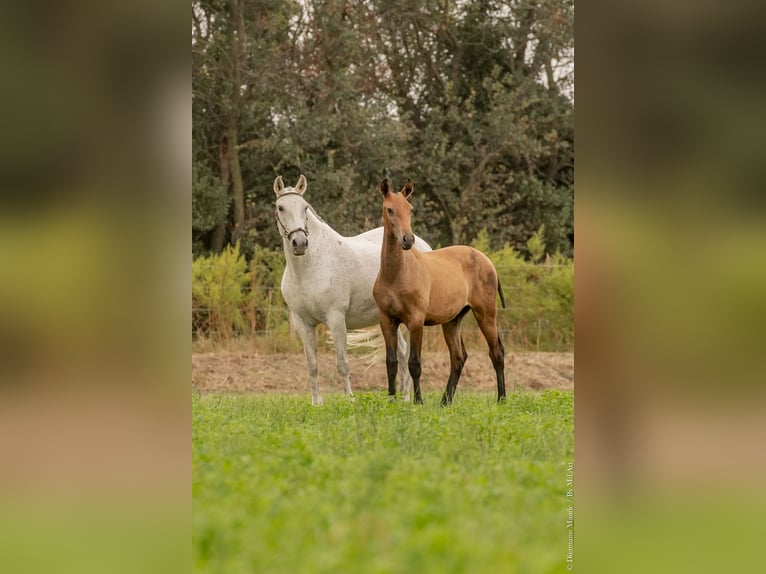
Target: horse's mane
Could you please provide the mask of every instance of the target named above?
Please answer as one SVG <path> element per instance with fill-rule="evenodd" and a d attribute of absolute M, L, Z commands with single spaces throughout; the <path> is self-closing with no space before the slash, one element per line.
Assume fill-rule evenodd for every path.
<path fill-rule="evenodd" d="M 307 202 L 307 204 L 310 210 L 313 214 L 320 222 L 325 224 L 326 225 L 330 225 L 326 223 L 326 222 L 316 211 L 311 204 Z"/>
<path fill-rule="evenodd" d="M 278 199 L 284 195 L 290 194 L 291 195 L 296 194 L 294 195 L 299 195 L 303 198 L 307 205 L 310 210 L 315 217 L 322 223 L 329 226 L 325 220 L 319 215 L 313 207 L 300 193 L 296 191 L 292 188 L 286 188 L 284 192 L 279 195 Z"/>

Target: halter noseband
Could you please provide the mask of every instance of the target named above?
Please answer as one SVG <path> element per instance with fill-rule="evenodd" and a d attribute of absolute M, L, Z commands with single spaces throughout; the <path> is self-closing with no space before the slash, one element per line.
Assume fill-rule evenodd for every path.
<path fill-rule="evenodd" d="M 303 232 L 307 238 L 309 234 L 307 224 L 307 220 L 303 227 L 298 227 L 292 230 L 288 231 L 284 225 L 281 221 L 279 217 L 279 211 L 277 208 L 275 211 L 276 220 L 278 225 L 281 229 L 280 234 L 285 238 L 289 240 L 290 236 L 294 233 L 299 232 Z M 289 192 L 285 192 L 279 195 L 278 199 L 286 195 L 297 195 L 301 196 L 303 194 L 293 191 Z"/>

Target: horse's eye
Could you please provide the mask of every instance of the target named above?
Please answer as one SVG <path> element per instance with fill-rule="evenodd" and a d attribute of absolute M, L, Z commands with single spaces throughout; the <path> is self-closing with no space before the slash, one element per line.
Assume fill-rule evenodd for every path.
<path fill-rule="evenodd" d="M 277 208 L 279 212 L 283 211 L 283 207 L 282 206 L 278 206 Z"/>
<path fill-rule="evenodd" d="M 393 215 L 393 209 L 389 207 L 388 209 L 387 207 L 387 211 L 388 215 Z"/>

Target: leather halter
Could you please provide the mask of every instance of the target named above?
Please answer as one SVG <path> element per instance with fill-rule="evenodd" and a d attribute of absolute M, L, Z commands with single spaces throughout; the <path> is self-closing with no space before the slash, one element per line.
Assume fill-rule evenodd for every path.
<path fill-rule="evenodd" d="M 303 232 L 307 238 L 309 234 L 307 223 L 307 218 L 304 227 L 298 227 L 289 231 L 286 228 L 279 218 L 279 211 L 277 208 L 275 211 L 276 220 L 279 228 L 281 228 L 280 234 L 285 238 L 289 240 L 292 234 L 298 232 Z M 278 199 L 286 195 L 297 195 L 302 196 L 302 194 L 294 191 L 286 192 L 279 195 L 277 199 Z"/>

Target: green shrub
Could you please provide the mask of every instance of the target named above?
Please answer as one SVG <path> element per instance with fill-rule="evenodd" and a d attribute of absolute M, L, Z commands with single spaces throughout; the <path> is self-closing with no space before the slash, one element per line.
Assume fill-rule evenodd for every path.
<path fill-rule="evenodd" d="M 288 326 L 289 312 L 281 294 L 281 281 L 285 266 L 284 253 L 280 250 L 273 250 L 255 245 L 251 265 L 251 275 L 249 308 L 251 329 L 255 332 L 274 332 Z"/>
<path fill-rule="evenodd" d="M 282 297 L 280 286 L 285 264 L 282 250 L 271 250 L 255 245 L 252 259 L 248 264 L 238 245 L 224 249 L 223 253 L 199 257 L 193 261 L 192 291 L 193 301 L 192 318 L 193 338 L 205 348 L 208 340 L 218 344 L 242 335 L 254 336 L 253 341 L 268 352 L 275 352 L 299 350 L 296 339 L 292 336 L 289 321 L 289 311 Z"/>
<path fill-rule="evenodd" d="M 242 312 L 247 309 L 250 279 L 245 259 L 239 252 L 239 246 L 227 246 L 220 254 L 199 257 L 192 263 L 192 316 L 193 330 L 197 333 L 201 333 L 221 339 L 227 339 L 235 334 L 245 332 L 247 328 L 246 314 Z"/>
<path fill-rule="evenodd" d="M 249 335 L 263 352 L 300 351 L 300 343 L 290 330 L 289 311 L 282 297 L 280 287 L 285 265 L 282 250 L 273 250 L 255 245 L 249 266 L 238 246 L 228 248 L 220 254 L 196 258 L 193 263 L 193 305 L 192 320 L 195 339 L 209 339 L 219 342 L 243 335 Z M 539 258 L 539 264 L 528 261 L 508 243 L 500 250 L 491 251 L 487 231 L 480 232 L 472 245 L 489 256 L 496 266 L 507 304 L 507 309 L 498 308 L 498 320 L 507 349 L 551 351 L 570 351 L 574 338 L 574 262 L 559 253 L 544 256 L 543 228 L 529 247 Z M 470 314 L 464 322 L 464 335 L 467 345 L 483 347 L 484 342 Z M 428 330 L 427 345 L 441 345 L 441 334 L 436 330 Z M 320 345 L 324 345 L 324 335 L 319 332 Z"/>
<path fill-rule="evenodd" d="M 490 251 L 487 232 L 482 231 L 471 245 L 485 253 L 495 264 L 507 304 L 507 309 L 498 308 L 498 320 L 506 347 L 547 351 L 570 350 L 574 339 L 574 263 L 557 252 L 554 256 L 546 255 L 543 261 L 537 264 L 526 260 L 508 244 L 498 251 Z M 528 247 L 536 260 L 542 259 L 545 253 L 544 228 L 541 227 L 530 241 Z M 467 321 L 466 325 L 474 324 Z"/>

